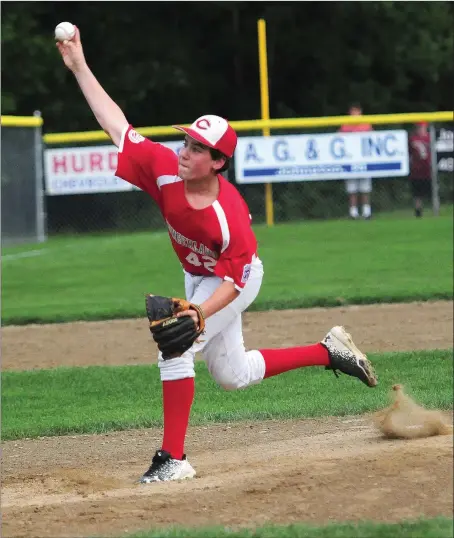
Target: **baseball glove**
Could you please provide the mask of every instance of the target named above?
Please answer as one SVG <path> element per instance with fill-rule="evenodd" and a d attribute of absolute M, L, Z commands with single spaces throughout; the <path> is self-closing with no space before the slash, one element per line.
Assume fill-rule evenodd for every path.
<path fill-rule="evenodd" d="M 148 294 L 146 297 L 146 309 L 150 327 L 150 331 L 162 354 L 164 360 L 170 359 L 181 356 L 186 351 L 187 351 L 204 331 L 205 327 L 205 319 L 201 307 L 183 299 L 158 296 Z M 177 317 L 176 314 L 188 310 L 196 310 L 198 317 L 198 326 L 196 326 L 192 317 L 188 316 Z"/>

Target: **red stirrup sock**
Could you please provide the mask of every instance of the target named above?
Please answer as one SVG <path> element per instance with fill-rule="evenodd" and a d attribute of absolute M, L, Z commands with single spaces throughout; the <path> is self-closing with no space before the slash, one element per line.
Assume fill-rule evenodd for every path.
<path fill-rule="evenodd" d="M 264 358 L 265 364 L 265 378 L 277 375 L 293 369 L 310 366 L 327 366 L 330 364 L 328 351 L 321 343 L 313 345 L 278 349 L 261 349 L 259 350 Z"/>
<path fill-rule="evenodd" d="M 163 390 L 164 433 L 163 438 L 162 449 L 170 453 L 172 458 L 181 460 L 184 453 L 184 443 L 189 420 L 190 412 L 194 397 L 195 387 L 194 378 L 187 378 L 179 380 L 162 382 Z"/>

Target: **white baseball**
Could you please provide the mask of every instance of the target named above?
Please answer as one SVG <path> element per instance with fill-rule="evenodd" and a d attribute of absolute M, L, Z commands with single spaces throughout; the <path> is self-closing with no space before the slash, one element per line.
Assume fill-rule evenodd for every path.
<path fill-rule="evenodd" d="M 58 41 L 62 42 L 66 40 L 71 40 L 74 36 L 76 31 L 75 27 L 72 23 L 68 22 L 61 22 L 56 26 L 55 31 L 55 37 Z"/>

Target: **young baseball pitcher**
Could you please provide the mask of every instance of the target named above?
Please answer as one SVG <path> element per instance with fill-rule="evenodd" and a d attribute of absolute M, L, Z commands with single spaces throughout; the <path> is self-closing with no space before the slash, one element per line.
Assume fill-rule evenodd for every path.
<path fill-rule="evenodd" d="M 77 28 L 74 39 L 56 43 L 65 64 L 73 72 L 82 92 L 99 123 L 118 148 L 118 167 L 115 174 L 146 192 L 157 202 L 167 225 L 169 236 L 184 273 L 186 300 L 150 295 L 146 296 L 146 309 L 152 334 L 160 350 L 158 359 L 163 393 L 164 428 L 162 444 L 140 481 L 146 483 L 192 478 L 197 474 L 184 455 L 184 444 L 194 393 L 194 356 L 200 351 L 210 373 L 219 385 L 227 390 L 241 389 L 260 382 L 264 379 L 293 369 L 310 366 L 323 366 L 337 374 L 337 370 L 357 378 L 369 387 L 377 386 L 377 379 L 367 357 L 359 351 L 343 327 L 337 326 L 331 329 L 321 342 L 309 346 L 280 349 L 245 350 L 242 332 L 242 314 L 257 297 L 262 283 L 263 271 L 247 205 L 235 187 L 219 174 L 228 167 L 237 143 L 237 135 L 227 121 L 215 115 L 203 115 L 188 128 L 175 126 L 185 133 L 184 146 L 178 156 L 170 149 L 146 139 L 134 130 L 121 110 L 102 88 L 85 61 L 79 32 Z"/>

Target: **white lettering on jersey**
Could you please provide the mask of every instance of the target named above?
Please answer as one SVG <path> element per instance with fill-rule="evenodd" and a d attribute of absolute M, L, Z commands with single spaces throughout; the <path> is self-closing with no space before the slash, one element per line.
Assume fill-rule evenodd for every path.
<path fill-rule="evenodd" d="M 185 258 L 187 262 L 197 267 L 204 266 L 208 271 L 214 272 L 214 268 L 217 262 L 216 259 L 209 256 L 201 256 L 201 261 L 198 255 L 191 251 L 188 256 Z"/>
<path fill-rule="evenodd" d="M 192 250 L 193 252 L 213 258 L 216 260 L 218 258 L 218 254 L 211 250 L 202 243 L 199 244 L 197 241 L 188 238 L 178 232 L 167 222 L 167 225 L 170 233 L 175 242 Z"/>

